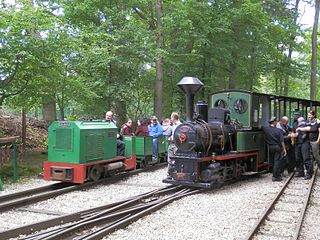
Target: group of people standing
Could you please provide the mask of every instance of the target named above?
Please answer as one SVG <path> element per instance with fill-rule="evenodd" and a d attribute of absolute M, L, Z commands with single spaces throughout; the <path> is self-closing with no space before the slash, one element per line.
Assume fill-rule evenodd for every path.
<path fill-rule="evenodd" d="M 313 172 L 313 159 L 320 167 L 320 155 L 319 151 L 320 135 L 320 122 L 316 117 L 315 111 L 312 110 L 308 112 L 308 118 L 307 122 L 299 113 L 294 113 L 294 121 L 292 127 L 288 124 L 289 121 L 288 117 L 284 116 L 279 121 L 274 117 L 269 120 L 269 126 L 263 127 L 262 129 L 265 134 L 265 139 L 267 143 L 270 165 L 273 176 L 271 181 L 281 181 L 284 169 L 287 168 L 288 173 L 295 171 L 295 176 L 302 177 L 307 180 L 312 178 Z"/>
<path fill-rule="evenodd" d="M 159 122 L 157 116 L 151 116 L 150 118 L 144 117 L 140 118 L 137 122 L 137 125 L 134 131 L 133 126 L 133 121 L 129 118 L 126 123 L 121 126 L 119 134 L 117 140 L 117 155 L 124 156 L 125 152 L 125 144 L 122 140 L 122 136 L 152 136 L 153 140 L 153 155 L 154 160 L 157 156 L 158 150 L 158 137 L 164 135 L 168 136 L 168 141 L 172 142 L 175 128 L 181 123 L 179 119 L 179 113 L 173 112 L 170 118 L 166 118 Z M 112 111 L 107 111 L 105 120 L 112 121 L 116 126 L 116 122 L 114 119 L 114 115 Z M 175 152 L 174 144 L 170 144 L 168 151 Z"/>

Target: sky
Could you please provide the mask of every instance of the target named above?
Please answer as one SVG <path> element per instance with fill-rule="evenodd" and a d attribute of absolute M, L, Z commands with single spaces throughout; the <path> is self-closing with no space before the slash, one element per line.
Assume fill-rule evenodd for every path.
<path fill-rule="evenodd" d="M 307 27 L 311 27 L 313 26 L 314 18 L 314 6 L 309 6 L 311 5 L 305 4 L 302 0 L 299 5 L 299 11 L 301 16 L 299 20 L 301 24 L 305 25 Z"/>
<path fill-rule="evenodd" d="M 302 15 L 299 20 L 301 24 L 306 25 L 306 27 L 311 27 L 313 26 L 314 12 L 314 6 L 310 6 L 310 4 L 306 4 L 303 0 L 299 2 L 299 9 L 300 15 Z M 12 3 L 15 1 L 13 0 L 4 0 L 4 2 L 8 3 Z M 0 0 L 0 4 L 2 1 Z"/>

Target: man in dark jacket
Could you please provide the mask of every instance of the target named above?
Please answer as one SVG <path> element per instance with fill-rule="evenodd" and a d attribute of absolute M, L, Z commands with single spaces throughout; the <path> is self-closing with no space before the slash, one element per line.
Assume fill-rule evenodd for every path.
<path fill-rule="evenodd" d="M 319 150 L 320 138 L 320 123 L 318 119 L 316 118 L 316 114 L 314 110 L 310 110 L 308 114 L 308 126 L 306 130 L 309 131 L 309 138 L 312 151 L 312 155 L 311 155 L 316 162 L 318 166 L 319 169 L 320 167 L 320 154 Z"/>
<path fill-rule="evenodd" d="M 283 135 L 282 130 L 276 128 L 277 120 L 276 122 L 276 117 L 272 117 L 269 121 L 269 125 L 265 127 L 261 127 L 265 135 L 265 139 L 268 145 L 268 149 L 269 159 L 272 169 L 273 174 L 272 181 L 282 181 L 281 173 L 282 167 L 282 161 L 283 157 L 287 154 L 284 142 L 284 138 Z"/>
<path fill-rule="evenodd" d="M 284 158 L 283 162 L 283 166 L 282 173 L 286 167 L 289 174 L 293 172 L 296 164 L 295 163 L 295 148 L 291 140 L 294 135 L 294 133 L 292 136 L 293 131 L 292 127 L 288 125 L 289 119 L 287 116 L 283 116 L 278 123 L 277 126 L 280 130 L 282 130 L 283 135 L 284 139 L 285 146 L 286 148 L 287 154 Z"/>
<path fill-rule="evenodd" d="M 297 143 L 298 147 L 297 156 L 299 159 L 302 170 L 303 168 L 303 164 L 305 168 L 307 173 L 305 177 L 306 180 L 311 179 L 311 178 L 313 174 L 313 167 L 312 162 L 310 156 L 310 141 L 317 144 L 318 138 L 318 131 L 319 127 L 316 121 L 315 120 L 311 126 L 312 121 L 311 123 L 310 121 L 308 126 L 305 122 L 303 118 L 302 117 L 298 119 L 298 127 L 296 130 L 297 134 L 298 132 L 297 139 Z M 301 171 L 299 176 L 304 176 L 304 169 L 303 172 Z M 316 145 L 318 153 L 317 153 L 319 156 L 319 147 L 317 146 Z M 308 117 L 311 118 L 310 113 L 308 113 Z M 316 153 L 314 157 L 317 157 Z"/>

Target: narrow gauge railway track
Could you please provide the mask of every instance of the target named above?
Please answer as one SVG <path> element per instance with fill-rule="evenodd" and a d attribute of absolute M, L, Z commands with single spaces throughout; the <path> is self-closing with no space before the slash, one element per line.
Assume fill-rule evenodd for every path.
<path fill-rule="evenodd" d="M 298 240 L 300 233 L 306 210 L 308 206 L 312 190 L 314 186 L 318 168 L 317 167 L 311 180 L 307 181 L 300 178 L 296 178 L 291 174 L 272 202 L 257 221 L 251 231 L 245 239 L 249 240 L 254 239 L 283 239 Z"/>
<path fill-rule="evenodd" d="M 0 232 L 0 239 L 16 238 L 20 235 L 30 235 L 19 239 L 30 240 L 43 239 L 41 240 L 66 239 L 84 239 L 88 240 L 99 239 L 117 229 L 124 228 L 132 222 L 137 220 L 153 212 L 154 212 L 173 201 L 188 195 L 199 193 L 205 191 L 204 189 L 192 189 L 179 186 L 169 186 L 126 199 L 121 201 L 91 209 L 63 216 L 53 219 L 10 230 L 4 232 Z M 52 231 L 52 229 L 35 233 L 34 232 L 49 228 L 55 227 Z M 56 226 L 60 224 L 65 224 L 61 226 Z"/>
<path fill-rule="evenodd" d="M 6 211 L 17 208 L 32 204 L 52 198 L 61 195 L 61 194 L 83 189 L 99 184 L 112 184 L 126 177 L 132 176 L 140 173 L 144 171 L 154 171 L 159 169 L 162 167 L 166 166 L 166 163 L 162 163 L 151 167 L 147 167 L 143 169 L 138 169 L 131 171 L 122 173 L 115 175 L 110 178 L 105 178 L 100 180 L 96 182 L 88 182 L 81 185 L 76 185 L 69 183 L 57 183 L 49 185 L 23 191 L 5 195 L 0 196 L 0 213 Z"/>

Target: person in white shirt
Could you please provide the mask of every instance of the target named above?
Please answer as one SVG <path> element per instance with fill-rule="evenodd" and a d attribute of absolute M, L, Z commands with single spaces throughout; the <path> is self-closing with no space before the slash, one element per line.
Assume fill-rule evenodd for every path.
<path fill-rule="evenodd" d="M 168 177 L 171 177 L 174 166 L 174 160 L 171 159 L 172 156 L 174 156 L 177 150 L 177 146 L 174 144 L 173 139 L 174 134 L 176 127 L 180 125 L 181 123 L 181 121 L 179 119 L 179 114 L 176 112 L 172 112 L 171 116 L 172 128 L 172 134 L 170 135 L 168 139 L 170 143 L 168 147 L 168 159 L 167 157 L 168 163 Z"/>

